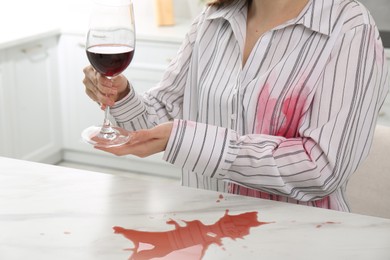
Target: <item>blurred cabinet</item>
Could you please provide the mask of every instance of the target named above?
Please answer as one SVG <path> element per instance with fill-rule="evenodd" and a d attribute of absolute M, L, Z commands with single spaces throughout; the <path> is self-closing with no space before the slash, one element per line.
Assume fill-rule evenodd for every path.
<path fill-rule="evenodd" d="M 64 160 L 75 162 L 91 164 L 114 168 L 125 169 L 134 172 L 142 172 L 179 178 L 179 170 L 175 168 L 161 159 L 162 154 L 158 154 L 150 157 L 141 159 L 133 156 L 117 157 L 110 154 L 99 151 L 95 149 L 81 140 L 81 133 L 83 129 L 91 125 L 101 124 L 104 116 L 103 112 L 96 103 L 91 100 L 85 93 L 85 89 L 82 82 L 84 77 L 83 70 L 89 63 L 85 51 L 85 37 L 79 35 L 69 34 L 63 34 L 60 39 L 59 46 L 60 77 L 62 106 L 64 151 L 63 152 Z M 180 44 L 176 42 L 165 42 L 137 39 L 137 44 L 134 58 L 128 69 L 124 73 L 134 86 L 138 93 L 143 92 L 156 85 L 161 78 L 170 61 L 176 54 Z"/>
<path fill-rule="evenodd" d="M 60 88 L 62 104 L 62 112 L 64 149 L 72 149 L 84 151 L 90 151 L 89 147 L 82 143 L 80 134 L 83 129 L 90 125 L 101 123 L 103 117 L 103 113 L 99 108 L 97 104 L 91 101 L 85 93 L 84 86 L 82 82 L 83 78 L 84 78 L 83 69 L 88 64 L 83 41 L 83 37 L 71 36 L 61 36 L 59 44 L 60 83 Z"/>
<path fill-rule="evenodd" d="M 53 163 L 57 162 L 61 160 L 61 121 L 60 106 L 58 89 L 58 62 L 57 58 L 58 36 L 52 36 L 50 37 L 33 41 L 23 44 L 0 50 L 0 151 L 0 155 L 10 157 L 34 161 Z"/>
<path fill-rule="evenodd" d="M 171 61 L 176 55 L 181 44 L 177 42 L 167 42 L 147 40 L 137 40 L 137 44 L 135 52 L 134 58 L 128 69 L 123 73 L 131 82 L 138 93 L 142 93 L 155 86 L 161 79 L 167 67 Z"/>

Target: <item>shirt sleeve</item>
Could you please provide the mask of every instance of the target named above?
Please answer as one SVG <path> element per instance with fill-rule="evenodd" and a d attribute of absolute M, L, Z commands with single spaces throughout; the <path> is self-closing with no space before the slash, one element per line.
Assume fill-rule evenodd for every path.
<path fill-rule="evenodd" d="M 198 17 L 192 24 L 190 29 L 185 38 L 176 56 L 172 61 L 165 72 L 162 79 L 156 87 L 142 94 L 136 93 L 130 84 L 130 93 L 124 98 L 116 103 L 111 109 L 111 114 L 119 126 L 128 130 L 133 130 L 150 128 L 164 122 L 172 120 L 175 118 L 182 118 L 182 105 L 185 85 L 187 80 L 189 67 L 192 54 L 193 46 L 196 36 L 197 28 L 200 17 Z"/>
<path fill-rule="evenodd" d="M 389 88 L 388 71 L 383 47 L 376 27 L 371 25 L 363 25 L 344 32 L 337 42 L 321 77 L 316 85 L 315 93 L 308 110 L 302 113 L 297 138 L 289 138 L 259 134 L 241 135 L 230 129 L 183 120 L 175 120 L 173 130 L 163 157 L 169 162 L 203 176 L 229 181 L 247 187 L 304 201 L 316 200 L 327 196 L 346 183 L 348 178 L 368 155 L 372 140 L 378 114 Z"/>

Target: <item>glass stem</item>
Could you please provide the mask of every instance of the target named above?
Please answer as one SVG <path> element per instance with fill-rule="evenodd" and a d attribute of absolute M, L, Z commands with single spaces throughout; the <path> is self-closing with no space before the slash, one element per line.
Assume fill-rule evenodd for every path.
<path fill-rule="evenodd" d="M 109 119 L 110 109 L 110 107 L 108 106 L 106 106 L 104 115 L 104 119 L 102 127 L 100 132 L 102 133 L 100 134 L 111 134 L 115 133 L 114 128 L 113 130 L 112 125 Z M 107 77 L 108 79 L 112 81 L 112 77 Z"/>
<path fill-rule="evenodd" d="M 101 131 L 101 132 L 105 134 L 109 134 L 114 132 L 113 128 L 112 128 L 110 120 L 109 121 L 110 108 L 108 105 L 105 109 L 105 113 L 103 125 Z"/>

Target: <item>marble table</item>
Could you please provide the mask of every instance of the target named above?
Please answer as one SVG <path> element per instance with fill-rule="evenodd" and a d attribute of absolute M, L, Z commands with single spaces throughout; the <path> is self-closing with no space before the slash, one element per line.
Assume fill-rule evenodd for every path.
<path fill-rule="evenodd" d="M 8 260 L 21 259 L 80 259 L 84 260 L 93 259 L 177 259 L 267 259 L 390 259 L 390 220 L 366 216 L 294 205 L 183 187 L 176 183 L 171 183 L 138 181 L 128 178 L 0 157 L 0 259 Z"/>

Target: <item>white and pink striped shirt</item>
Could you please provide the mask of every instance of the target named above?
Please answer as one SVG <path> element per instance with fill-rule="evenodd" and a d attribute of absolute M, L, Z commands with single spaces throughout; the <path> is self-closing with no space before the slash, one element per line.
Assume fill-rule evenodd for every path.
<path fill-rule="evenodd" d="M 263 34 L 254 47 L 246 63 L 242 66 L 244 43 L 246 35 L 247 0 L 236 0 L 232 4 L 218 8 L 209 6 L 193 23 L 176 57 L 171 63 L 159 85 L 140 96 L 132 91 L 128 96 L 116 103 L 111 111 L 119 125 L 129 130 L 152 127 L 163 122 L 174 120 L 174 126 L 164 156 L 165 160 L 183 169 L 182 184 L 196 187 L 339 210 L 349 211 L 344 192 L 349 178 L 369 153 L 378 114 L 389 88 L 388 72 L 384 51 L 377 28 L 368 11 L 358 1 L 346 0 L 311 0 L 297 17 Z"/>

